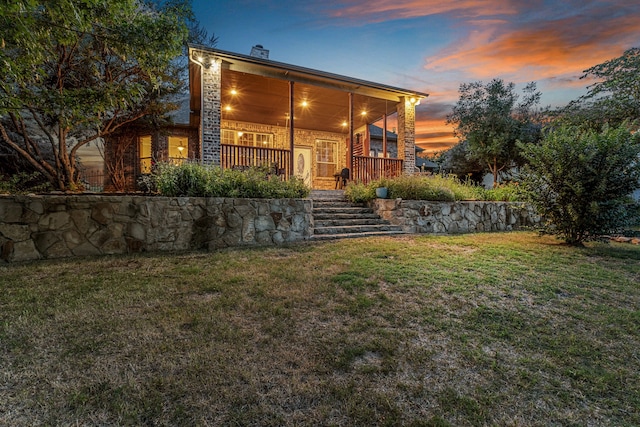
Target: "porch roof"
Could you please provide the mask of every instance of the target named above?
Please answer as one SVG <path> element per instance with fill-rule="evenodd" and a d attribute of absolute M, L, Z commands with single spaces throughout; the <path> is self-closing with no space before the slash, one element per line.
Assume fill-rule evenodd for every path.
<path fill-rule="evenodd" d="M 377 121 L 381 117 L 395 113 L 397 104 L 403 98 L 414 98 L 418 100 L 426 98 L 428 94 L 308 68 L 201 46 L 193 45 L 189 47 L 189 56 L 197 61 L 199 56 L 221 60 L 222 76 L 222 119 L 228 119 L 284 126 L 287 122 L 289 110 L 289 81 L 294 82 L 295 118 L 295 128 L 315 129 L 324 131 L 346 133 L 344 122 L 348 120 L 349 110 L 349 93 L 354 93 L 354 128 Z M 201 106 L 200 95 L 201 91 L 200 66 L 190 60 L 190 72 L 191 110 L 198 116 Z M 309 102 L 307 107 L 299 107 L 303 100 Z M 237 91 L 237 95 L 231 95 L 232 90 Z"/>

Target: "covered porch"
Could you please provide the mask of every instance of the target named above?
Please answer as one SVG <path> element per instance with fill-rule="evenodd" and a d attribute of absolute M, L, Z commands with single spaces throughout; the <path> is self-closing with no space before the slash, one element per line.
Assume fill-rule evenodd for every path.
<path fill-rule="evenodd" d="M 335 175 L 345 168 L 350 170 L 350 179 L 365 182 L 382 177 L 390 177 L 413 172 L 415 168 L 415 107 L 427 94 L 277 62 L 260 57 L 244 55 L 191 45 L 189 52 L 191 126 L 198 128 L 199 139 L 196 157 L 208 164 L 218 165 L 224 168 L 238 168 L 250 166 L 267 166 L 273 168 L 286 179 L 296 175 L 314 189 L 329 189 L 335 186 Z M 383 146 L 379 153 L 370 151 L 367 126 L 374 123 L 384 129 Z M 386 134 L 392 129 L 397 130 L 397 140 L 393 159 L 387 149 Z"/>

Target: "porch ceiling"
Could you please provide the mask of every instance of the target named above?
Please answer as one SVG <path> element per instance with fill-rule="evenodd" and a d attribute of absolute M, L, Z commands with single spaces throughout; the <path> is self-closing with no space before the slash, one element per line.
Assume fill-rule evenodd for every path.
<path fill-rule="evenodd" d="M 221 64 L 222 118 L 226 119 L 275 125 L 286 126 L 289 112 L 289 82 L 294 82 L 294 127 L 331 132 L 348 133 L 348 127 L 342 124 L 349 119 L 349 93 L 353 93 L 353 106 L 354 130 L 368 123 L 374 123 L 385 115 L 396 113 L 398 103 L 406 97 L 419 99 L 426 98 L 427 94 L 307 68 L 194 45 L 189 48 L 190 66 L 191 109 L 198 117 L 201 104 L 200 69 L 196 62 L 216 60 Z M 232 90 L 236 90 L 237 94 L 232 96 Z M 309 104 L 304 108 L 303 101 Z"/>
<path fill-rule="evenodd" d="M 226 119 L 285 126 L 289 115 L 289 82 L 282 80 L 222 68 L 222 118 Z M 329 132 L 348 133 L 348 127 L 342 125 L 349 120 L 349 96 L 348 92 L 298 82 L 294 84 L 294 128 L 321 130 Z M 385 114 L 389 115 L 395 113 L 397 102 L 371 97 L 359 94 L 354 94 L 354 129 L 382 118 Z M 303 106 L 305 100 L 307 105 Z"/>

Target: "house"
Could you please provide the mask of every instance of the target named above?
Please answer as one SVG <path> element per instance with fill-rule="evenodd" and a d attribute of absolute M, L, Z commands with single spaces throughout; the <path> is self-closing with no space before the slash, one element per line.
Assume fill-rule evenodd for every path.
<path fill-rule="evenodd" d="M 159 131 L 139 132 L 135 145 L 123 151 L 127 186 L 131 186 L 139 175 L 149 173 L 153 161 L 181 162 L 187 159 L 228 168 L 239 168 L 264 165 L 277 168 L 284 178 L 299 176 L 313 189 L 331 189 L 335 187 L 335 176 L 345 167 L 351 171 L 351 178 L 365 182 L 384 176 L 394 176 L 415 171 L 415 108 L 428 94 L 274 61 L 268 59 L 269 51 L 256 44 L 250 56 L 201 46 L 189 46 L 189 114 L 174 118 L 174 124 Z M 364 138 L 365 133 L 371 135 L 373 123 L 382 123 L 378 139 Z M 397 133 L 386 131 L 386 124 L 390 119 L 397 125 Z M 117 157 L 110 151 L 110 161 Z"/>

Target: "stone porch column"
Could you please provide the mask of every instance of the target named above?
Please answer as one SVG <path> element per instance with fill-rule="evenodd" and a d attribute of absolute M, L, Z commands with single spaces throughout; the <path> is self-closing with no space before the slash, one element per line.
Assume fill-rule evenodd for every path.
<path fill-rule="evenodd" d="M 411 175 L 415 172 L 415 102 L 412 103 L 409 98 L 403 98 L 397 107 L 398 133 L 398 156 L 404 159 L 403 168 L 403 173 Z"/>
<path fill-rule="evenodd" d="M 221 63 L 219 59 L 210 56 L 204 58 L 202 69 L 202 98 L 203 102 L 202 109 L 202 163 L 220 166 L 221 162 Z"/>

